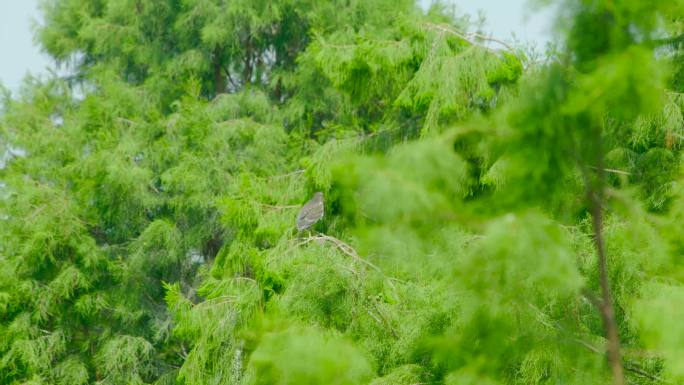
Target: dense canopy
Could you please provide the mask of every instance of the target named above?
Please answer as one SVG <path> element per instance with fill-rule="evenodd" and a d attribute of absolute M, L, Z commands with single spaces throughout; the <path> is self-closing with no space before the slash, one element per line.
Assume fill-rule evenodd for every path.
<path fill-rule="evenodd" d="M 44 22 L 36 28 L 36 40 L 63 70 L 43 79 L 28 78 L 16 96 L 6 91 L 0 108 L 0 384 L 239 384 L 314 385 L 674 384 L 684 382 L 684 178 L 681 159 L 684 136 L 684 0 L 582 0 L 536 1 L 538 7 L 556 3 L 558 45 L 540 56 L 479 32 L 480 25 L 448 4 L 436 2 L 427 11 L 411 0 L 41 0 Z M 325 216 L 306 231 L 296 231 L 297 212 L 317 192 L 323 192 Z"/>

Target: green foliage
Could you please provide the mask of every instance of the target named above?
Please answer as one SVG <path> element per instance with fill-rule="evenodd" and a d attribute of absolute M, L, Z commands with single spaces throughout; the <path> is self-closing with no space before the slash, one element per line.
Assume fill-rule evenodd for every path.
<path fill-rule="evenodd" d="M 669 325 L 669 320 L 677 319 L 682 308 L 671 305 L 682 300 L 683 291 L 680 285 L 665 284 L 654 282 L 649 284 L 644 288 L 643 297 L 633 305 L 637 327 L 643 334 L 644 346 L 659 351 L 668 364 L 666 366 L 666 375 L 676 381 L 680 380 L 684 374 L 684 368 L 681 363 L 681 346 L 683 335 L 681 329 L 673 325 Z"/>
<path fill-rule="evenodd" d="M 361 352 L 349 343 L 334 336 L 327 336 L 316 330 L 298 330 L 294 328 L 282 332 L 266 334 L 262 339 L 257 349 L 253 352 L 247 374 L 253 379 L 248 383 L 259 384 L 276 384 L 280 385 L 295 384 L 338 384 L 342 385 L 365 384 L 373 375 L 371 367 Z M 296 361 L 291 359 L 297 357 Z"/>
<path fill-rule="evenodd" d="M 683 380 L 682 330 L 672 321 L 681 318 L 684 199 L 681 169 L 682 111 L 682 3 L 678 1 L 562 1 L 559 26 L 564 45 L 547 61 L 533 66 L 520 52 L 476 32 L 468 18 L 437 2 L 425 13 L 411 0 L 250 1 L 43 0 L 44 21 L 36 35 L 48 54 L 74 71 L 69 77 L 27 81 L 19 96 L 4 98 L 0 119 L 0 384 L 593 384 L 611 381 L 604 353 L 604 321 L 594 301 L 601 288 L 592 221 L 592 194 L 600 190 L 609 279 L 628 382 L 646 385 Z M 298 208 L 319 190 L 325 195 L 325 217 L 309 232 L 294 231 Z"/>

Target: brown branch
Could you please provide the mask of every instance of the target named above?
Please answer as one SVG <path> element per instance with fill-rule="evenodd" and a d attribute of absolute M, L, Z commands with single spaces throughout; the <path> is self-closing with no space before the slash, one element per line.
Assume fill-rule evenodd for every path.
<path fill-rule="evenodd" d="M 592 221 L 594 236 L 594 241 L 598 259 L 599 278 L 602 300 L 599 307 L 607 337 L 606 351 L 613 376 L 613 385 L 625 385 L 624 371 L 620 353 L 620 343 L 614 309 L 607 264 L 607 259 L 602 231 L 603 223 L 603 209 L 605 181 L 605 174 L 603 160 L 601 133 L 599 131 L 596 146 L 596 164 L 594 168 L 596 173 L 595 180 L 587 179 L 587 199 L 592 217 Z"/>

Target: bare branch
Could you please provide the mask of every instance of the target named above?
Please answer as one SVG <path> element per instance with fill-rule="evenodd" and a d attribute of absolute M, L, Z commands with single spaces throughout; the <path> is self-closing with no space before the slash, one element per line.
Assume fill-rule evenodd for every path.
<path fill-rule="evenodd" d="M 632 175 L 632 173 L 616 169 L 607 168 L 603 168 L 602 171 L 612 173 L 624 175 Z M 595 170 L 596 170 L 596 167 L 590 166 L 588 167 Z"/>
<path fill-rule="evenodd" d="M 477 33 L 476 32 L 466 33 L 460 31 L 446 24 L 442 24 L 426 23 L 426 26 L 435 29 L 457 36 L 473 45 L 478 45 L 472 40 L 473 38 L 477 39 L 494 42 L 501 45 L 511 52 L 515 54 L 515 51 L 510 45 L 499 39 Z M 488 47 L 483 47 L 493 51 L 495 51 Z"/>
<path fill-rule="evenodd" d="M 382 273 L 381 269 L 377 266 L 361 257 L 357 254 L 353 247 L 338 239 L 334 237 L 319 233 L 318 235 L 309 237 L 304 239 L 304 243 L 307 243 L 311 241 L 320 240 L 327 241 L 332 243 L 341 251 L 345 254 L 362 263 L 363 263 L 377 271 Z"/>

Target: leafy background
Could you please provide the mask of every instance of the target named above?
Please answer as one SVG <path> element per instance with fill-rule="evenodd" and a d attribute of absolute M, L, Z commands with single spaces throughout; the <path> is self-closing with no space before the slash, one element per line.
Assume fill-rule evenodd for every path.
<path fill-rule="evenodd" d="M 70 70 L 70 75 L 26 81 L 17 97 L 4 96 L 0 120 L 0 147 L 9 156 L 0 171 L 0 384 L 566 384 L 623 383 L 606 360 L 606 322 L 596 300 L 602 293 L 593 221 L 600 212 L 613 307 L 627 384 L 676 383 L 684 379 L 684 329 L 675 321 L 681 318 L 684 201 L 681 170 L 682 112 L 682 1 L 560 1 L 558 20 L 562 43 L 539 61 L 520 48 L 503 45 L 478 33 L 478 25 L 439 2 L 425 12 L 410 0 L 236 0 L 44 0 L 37 38 L 53 59 Z M 317 190 L 326 196 L 326 215 L 311 235 L 294 232 L 296 210 Z"/>

